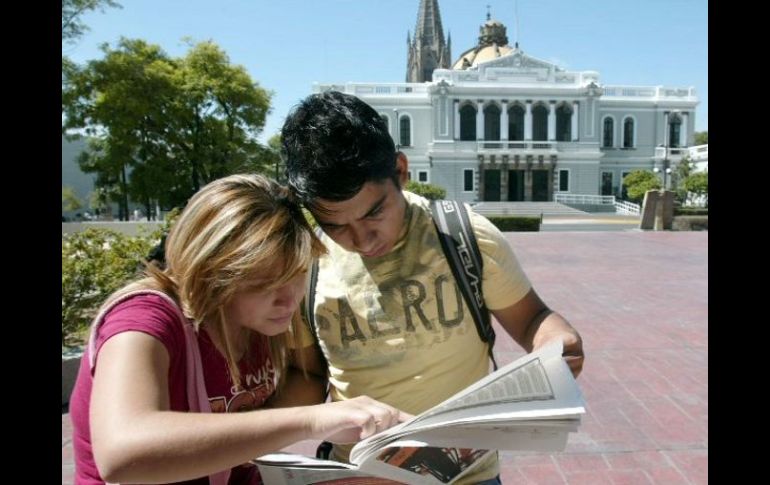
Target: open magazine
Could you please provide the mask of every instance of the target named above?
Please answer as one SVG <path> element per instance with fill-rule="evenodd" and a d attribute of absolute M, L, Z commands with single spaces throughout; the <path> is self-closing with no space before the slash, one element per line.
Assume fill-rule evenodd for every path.
<path fill-rule="evenodd" d="M 334 484 L 339 485 L 376 485 L 397 482 L 412 484 L 447 484 L 459 481 L 481 463 L 483 458 L 496 450 L 561 451 L 566 445 L 568 434 L 577 431 L 581 415 L 585 413 L 583 398 L 570 370 L 562 357 L 562 344 L 558 340 L 501 368 L 434 407 L 407 421 L 359 442 L 351 451 L 349 464 L 282 453 L 265 455 L 251 461 L 259 467 L 264 483 L 280 485 Z"/>

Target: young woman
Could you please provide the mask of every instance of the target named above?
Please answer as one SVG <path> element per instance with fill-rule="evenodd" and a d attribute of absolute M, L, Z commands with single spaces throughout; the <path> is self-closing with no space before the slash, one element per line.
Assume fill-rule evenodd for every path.
<path fill-rule="evenodd" d="M 166 269 L 149 265 L 145 277 L 116 292 L 105 302 L 94 322 L 70 403 L 78 484 L 180 482 L 222 484 L 260 483 L 257 467 L 242 464 L 255 457 L 307 438 L 349 442 L 374 434 L 408 417 L 391 407 L 366 397 L 344 402 L 279 409 L 256 409 L 269 406 L 273 401 L 318 402 L 301 395 L 303 376 L 288 372 L 289 359 L 303 355 L 288 329 L 299 322 L 296 311 L 305 289 L 305 273 L 311 261 L 325 250 L 284 188 L 259 175 L 235 175 L 212 182 L 193 196 L 166 238 Z"/>

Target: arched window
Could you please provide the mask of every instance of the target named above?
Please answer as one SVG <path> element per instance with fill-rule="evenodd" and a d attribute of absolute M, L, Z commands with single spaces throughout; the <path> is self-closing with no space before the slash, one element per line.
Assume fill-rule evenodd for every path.
<path fill-rule="evenodd" d="M 566 104 L 561 104 L 556 110 L 556 141 L 572 141 L 571 132 L 571 128 L 572 108 Z"/>
<path fill-rule="evenodd" d="M 477 110 L 471 104 L 465 104 L 460 110 L 460 140 L 469 140 L 476 141 L 476 116 Z"/>
<path fill-rule="evenodd" d="M 399 142 L 400 146 L 411 146 L 411 121 L 408 115 L 401 115 L 399 122 Z"/>
<path fill-rule="evenodd" d="M 632 148 L 635 146 L 634 135 L 635 127 L 633 118 L 628 117 L 623 120 L 623 148 Z"/>
<path fill-rule="evenodd" d="M 680 146 L 680 142 L 681 124 L 682 121 L 678 114 L 672 114 L 669 118 L 669 128 L 668 147 L 676 148 Z"/>
<path fill-rule="evenodd" d="M 489 104 L 484 109 L 484 139 L 495 141 L 500 140 L 500 119 L 501 109 L 495 104 Z"/>
<path fill-rule="evenodd" d="M 541 104 L 539 104 L 532 109 L 533 137 L 533 141 L 547 141 L 548 137 L 548 111 L 546 107 Z"/>
<path fill-rule="evenodd" d="M 602 148 L 612 148 L 614 145 L 614 136 L 613 138 L 614 130 L 614 119 L 610 117 L 605 117 L 603 124 L 603 135 Z"/>
<path fill-rule="evenodd" d="M 382 118 L 386 125 L 388 129 L 389 132 L 390 130 L 390 120 L 389 116 L 385 114 L 381 114 L 380 117 Z"/>
<path fill-rule="evenodd" d="M 524 140 L 524 122 L 525 110 L 519 105 L 514 105 L 508 109 L 509 139 L 513 141 L 520 141 Z"/>

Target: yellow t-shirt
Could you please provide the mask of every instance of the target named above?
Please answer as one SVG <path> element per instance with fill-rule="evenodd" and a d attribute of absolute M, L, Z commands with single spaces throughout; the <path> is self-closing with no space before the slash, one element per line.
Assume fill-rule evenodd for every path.
<path fill-rule="evenodd" d="M 490 373 L 487 345 L 480 340 L 471 314 L 462 298 L 442 249 L 431 218 L 429 200 L 405 191 L 407 202 L 406 218 L 407 230 L 389 254 L 375 258 L 366 258 L 343 249 L 326 236 L 322 238 L 329 251 L 320 261 L 314 312 L 316 329 L 322 350 L 329 364 L 332 400 L 340 400 L 366 395 L 412 414 L 420 414 Z M 483 291 L 486 304 L 491 311 L 514 305 L 532 288 L 508 242 L 497 228 L 484 217 L 469 211 L 469 215 L 483 259 Z M 491 452 L 468 483 L 493 478 L 498 474 L 496 454 Z M 347 460 L 351 446 L 335 446 L 334 458 Z M 313 341 L 306 328 L 303 340 Z"/>

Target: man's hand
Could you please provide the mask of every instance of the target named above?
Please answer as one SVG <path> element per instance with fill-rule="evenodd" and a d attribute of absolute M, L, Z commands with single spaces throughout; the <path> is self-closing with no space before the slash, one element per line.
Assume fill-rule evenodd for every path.
<path fill-rule="evenodd" d="M 564 359 L 572 372 L 576 379 L 582 370 L 584 358 L 582 339 L 578 333 L 570 326 L 569 329 L 562 329 L 550 331 L 546 331 L 542 330 L 543 326 L 541 324 L 541 330 L 534 340 L 533 351 L 538 349 L 546 345 L 551 341 L 555 339 L 561 339 L 563 346 L 563 353 Z M 558 314 L 553 313 L 548 317 L 555 316 L 563 320 Z"/>

